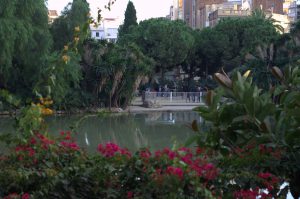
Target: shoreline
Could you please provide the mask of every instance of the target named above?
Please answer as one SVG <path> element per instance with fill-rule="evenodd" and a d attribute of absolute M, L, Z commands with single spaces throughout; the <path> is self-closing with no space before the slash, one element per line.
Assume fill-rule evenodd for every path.
<path fill-rule="evenodd" d="M 205 105 L 203 104 L 199 104 L 197 105 L 184 105 L 186 106 L 180 105 L 166 105 L 159 108 L 147 108 L 140 106 L 135 106 L 137 105 L 131 106 L 129 106 L 127 112 L 132 113 L 137 113 L 150 112 L 154 112 L 171 111 L 169 112 L 175 111 L 173 112 L 182 111 L 192 111 L 194 108 Z"/>
<path fill-rule="evenodd" d="M 91 114 L 112 113 L 112 114 L 119 113 L 136 113 L 157 112 L 161 112 L 165 111 L 170 112 L 175 111 L 173 112 L 182 111 L 192 111 L 194 108 L 205 105 L 203 104 L 191 104 L 185 105 L 173 104 L 171 105 L 164 105 L 158 108 L 146 108 L 140 105 L 131 105 L 124 110 L 120 108 L 112 108 L 110 111 L 109 108 L 90 108 L 85 110 L 83 109 L 74 110 L 70 111 L 54 111 L 54 115 L 58 116 L 61 115 L 67 115 L 86 114 Z M 20 110 L 13 110 L 9 111 L 6 111 L 0 112 L 0 118 L 3 117 L 13 117 L 20 114 Z"/>

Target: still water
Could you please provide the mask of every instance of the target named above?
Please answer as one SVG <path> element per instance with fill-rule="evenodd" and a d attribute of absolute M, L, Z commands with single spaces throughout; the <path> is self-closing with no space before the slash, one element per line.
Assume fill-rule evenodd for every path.
<path fill-rule="evenodd" d="M 194 119 L 199 123 L 203 121 L 196 112 L 188 111 L 190 112 L 155 112 L 132 114 L 105 116 L 86 116 L 82 119 L 84 116 L 59 116 L 47 118 L 47 122 L 49 125 L 49 133 L 52 135 L 59 135 L 59 132 L 70 130 L 72 126 L 77 126 L 76 131 L 76 139 L 80 146 L 91 152 L 95 152 L 99 143 L 113 142 L 134 151 L 142 147 L 148 147 L 152 150 L 162 149 L 166 147 L 172 147 L 176 141 L 177 144 L 184 144 L 185 142 L 193 133 L 191 129 L 187 127 Z M 0 133 L 4 133 L 13 132 L 13 128 L 14 120 L 9 118 L 0 118 Z"/>

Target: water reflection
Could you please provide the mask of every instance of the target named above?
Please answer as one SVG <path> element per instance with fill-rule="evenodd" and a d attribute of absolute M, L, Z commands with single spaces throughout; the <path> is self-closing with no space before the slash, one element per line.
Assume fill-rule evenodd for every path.
<path fill-rule="evenodd" d="M 195 120 L 199 123 L 202 123 L 202 118 L 198 116 L 198 114 L 194 112 L 157 112 L 153 113 L 148 113 L 146 117 L 145 118 L 145 123 L 148 124 L 163 123 L 168 124 L 183 123 L 187 123 L 192 121 Z"/>
<path fill-rule="evenodd" d="M 193 134 L 193 132 L 185 126 L 195 120 L 202 123 L 202 121 L 198 114 L 190 111 L 191 112 L 155 112 L 105 117 L 91 116 L 81 122 L 76 131 L 76 138 L 80 146 L 91 152 L 95 152 L 98 144 L 111 141 L 116 143 L 123 147 L 128 147 L 132 152 L 142 147 L 150 147 L 152 150 L 161 149 L 165 147 L 172 147 L 175 140 L 179 143 L 183 144 L 187 138 Z M 60 131 L 70 130 L 70 126 L 75 126 L 73 125 L 83 117 L 81 116 L 58 116 L 47 118 L 50 134 L 54 135 L 58 135 Z M 0 121 L 1 132 L 9 131 L 13 133 L 13 119 L 3 118 Z"/>

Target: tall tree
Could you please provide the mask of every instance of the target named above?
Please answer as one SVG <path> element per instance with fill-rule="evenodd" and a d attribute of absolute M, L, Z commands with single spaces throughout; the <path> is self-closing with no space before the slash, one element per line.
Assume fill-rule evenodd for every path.
<path fill-rule="evenodd" d="M 87 66 L 85 70 L 87 74 L 86 81 L 91 82 L 90 86 L 93 90 L 98 102 L 101 101 L 107 106 L 120 107 L 127 107 L 131 100 L 143 77 L 150 73 L 153 65 L 154 65 L 153 60 L 143 54 L 136 44 L 128 42 L 126 46 L 111 43 L 107 43 L 100 41 L 87 41 L 85 48 L 87 53 L 83 60 Z"/>
<path fill-rule="evenodd" d="M 126 12 L 125 10 L 125 15 L 124 24 L 120 26 L 119 31 L 119 37 L 123 37 L 121 36 L 128 33 L 131 26 L 135 26 L 137 25 L 137 21 L 136 12 L 134 5 L 132 2 L 133 1 L 129 1 L 127 5 Z"/>
<path fill-rule="evenodd" d="M 188 54 L 192 47 L 194 40 L 189 27 L 181 21 L 171 21 L 164 18 L 157 18 L 143 21 L 136 27 L 132 29 L 131 34 L 124 37 L 120 43 L 124 42 L 125 43 L 129 41 L 136 43 L 145 55 L 155 60 L 156 64 L 155 72 L 161 72 L 163 77 L 167 70 L 173 69 L 182 63 L 186 59 Z"/>
<path fill-rule="evenodd" d="M 85 0 L 73 0 L 73 2 L 67 5 L 59 18 L 55 20 L 50 29 L 53 39 L 54 43 L 53 48 L 54 46 L 54 50 L 59 50 L 63 49 L 64 45 L 74 40 L 74 30 L 77 26 L 80 29 L 84 28 L 84 27 L 87 23 L 89 17 L 89 13 L 90 11 L 88 2 Z M 81 41 L 87 36 L 82 33 L 79 37 L 81 43 Z"/>
<path fill-rule="evenodd" d="M 197 40 L 197 49 L 196 51 L 201 61 L 199 68 L 209 74 L 213 74 L 222 67 L 223 67 L 228 71 L 246 64 L 249 66 L 249 60 L 259 60 L 265 62 L 265 64 L 269 66 L 273 64 L 274 60 L 273 54 L 274 46 L 274 42 L 279 38 L 279 33 L 274 25 L 272 20 L 259 12 L 255 12 L 253 15 L 245 18 L 229 18 L 221 20 L 214 28 L 208 28 L 200 31 L 198 40 Z M 268 57 L 267 56 L 272 54 L 272 56 Z"/>
<path fill-rule="evenodd" d="M 33 86 L 39 77 L 40 71 L 46 64 L 46 58 L 48 54 L 51 43 L 51 37 L 49 33 L 48 24 L 47 8 L 44 0 L 28 0 L 24 1 L 12 0 L 0 0 L 0 41 L 1 45 L 0 52 L 0 87 L 5 88 L 13 92 L 23 96 L 30 95 Z"/>

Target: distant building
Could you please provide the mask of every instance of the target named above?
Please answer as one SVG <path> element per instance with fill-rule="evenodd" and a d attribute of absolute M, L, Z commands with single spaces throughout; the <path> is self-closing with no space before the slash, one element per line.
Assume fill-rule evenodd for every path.
<path fill-rule="evenodd" d="M 284 0 L 283 3 L 283 14 L 288 15 L 289 14 L 289 10 L 293 3 L 294 2 L 296 1 L 294 0 Z"/>
<path fill-rule="evenodd" d="M 196 22 L 196 27 L 200 29 L 207 27 L 209 27 L 209 14 L 213 12 L 219 8 L 222 7 L 223 3 L 227 1 L 224 0 L 198 0 L 197 3 L 197 10 L 198 8 Z"/>
<path fill-rule="evenodd" d="M 90 28 L 91 33 L 91 37 L 98 40 L 106 40 L 109 42 L 113 42 L 114 44 L 117 40 L 118 36 L 118 32 L 119 24 L 117 20 L 117 18 L 104 18 L 99 26 L 97 26 L 91 25 Z"/>
<path fill-rule="evenodd" d="M 214 11 L 209 14 L 209 26 L 212 27 L 216 25 L 221 19 L 230 17 L 231 18 L 237 18 L 246 17 L 252 14 L 250 10 L 242 10 L 242 2 L 240 1 L 231 1 L 229 2 L 224 3 L 220 6 Z"/>
<path fill-rule="evenodd" d="M 173 4 L 170 8 L 169 19 L 174 20 L 180 19 L 186 22 L 191 28 L 196 29 L 200 29 L 211 26 L 215 26 L 220 19 L 227 17 L 245 17 L 251 15 L 252 11 L 259 9 L 266 13 L 274 14 L 274 18 L 279 21 L 280 24 L 284 27 L 285 31 L 289 29 L 288 24 L 292 15 L 295 19 L 300 16 L 300 11 L 299 6 L 296 5 L 296 0 L 173 0 Z M 283 16 L 284 12 L 285 14 L 290 16 Z M 300 5 L 300 0 L 297 0 L 299 3 Z"/>
<path fill-rule="evenodd" d="M 300 19 L 300 0 L 293 0 L 295 1 L 291 2 L 288 13 L 288 15 L 292 20 L 294 22 Z"/>
<path fill-rule="evenodd" d="M 265 12 L 270 12 L 278 14 L 283 14 L 283 5 L 284 5 L 283 1 L 285 1 L 287 2 L 292 0 L 242 0 L 242 9 L 244 10 L 248 10 L 253 11 L 257 9 L 260 9 Z"/>
<path fill-rule="evenodd" d="M 251 11 L 252 9 L 252 0 L 242 0 L 242 10 L 247 10 Z"/>
<path fill-rule="evenodd" d="M 283 14 L 271 13 L 271 17 L 276 21 L 275 24 L 276 25 L 280 25 L 283 29 L 284 33 L 286 33 L 290 32 L 291 22 L 291 18 L 287 15 Z M 268 17 L 268 14 L 267 15 Z"/>
<path fill-rule="evenodd" d="M 171 20 L 175 20 L 180 19 L 184 21 L 193 29 L 207 27 L 209 24 L 208 16 L 210 12 L 214 11 L 216 7 L 215 4 L 220 4 L 227 1 L 228 0 L 173 0 L 173 4 L 170 8 L 170 16 Z"/>
<path fill-rule="evenodd" d="M 263 10 L 265 12 L 271 11 L 273 13 L 279 14 L 283 14 L 283 0 L 252 0 L 252 10 L 259 9 Z"/>
<path fill-rule="evenodd" d="M 224 8 L 220 8 L 215 11 L 209 14 L 209 26 L 212 27 L 216 25 L 221 19 L 230 17 L 231 18 L 237 18 L 246 17 L 252 14 L 251 13 L 249 10 L 239 10 Z"/>
<path fill-rule="evenodd" d="M 56 10 L 48 10 L 48 22 L 49 24 L 53 23 L 55 19 L 59 17 L 59 16 Z"/>
<path fill-rule="evenodd" d="M 183 6 L 184 0 L 173 0 L 173 4 L 170 8 L 170 12 L 171 20 L 175 20 L 179 19 L 184 20 L 183 13 Z"/>

